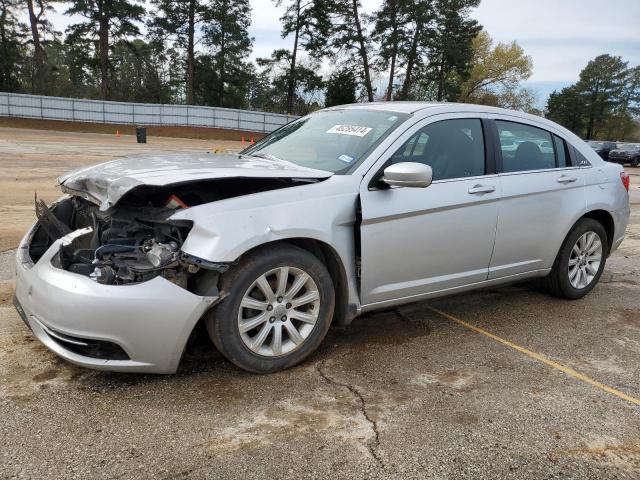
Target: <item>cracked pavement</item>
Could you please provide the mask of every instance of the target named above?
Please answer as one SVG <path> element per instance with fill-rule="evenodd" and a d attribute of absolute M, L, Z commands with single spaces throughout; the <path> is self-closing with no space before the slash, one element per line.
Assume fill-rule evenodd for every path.
<path fill-rule="evenodd" d="M 552 368 L 432 312 L 430 305 L 544 356 L 636 398 L 640 398 L 640 192 L 640 176 L 632 176 L 632 218 L 628 238 L 608 262 L 601 284 L 586 298 L 572 303 L 552 298 L 531 282 L 409 305 L 360 318 L 344 331 L 331 331 L 318 352 L 297 368 L 262 377 L 238 370 L 217 354 L 203 335 L 189 346 L 179 373 L 171 376 L 127 375 L 83 370 L 60 360 L 34 340 L 10 304 L 12 251 L 0 255 L 0 478 L 151 478 L 156 479 L 277 478 L 586 479 L 640 479 L 640 408 Z"/>

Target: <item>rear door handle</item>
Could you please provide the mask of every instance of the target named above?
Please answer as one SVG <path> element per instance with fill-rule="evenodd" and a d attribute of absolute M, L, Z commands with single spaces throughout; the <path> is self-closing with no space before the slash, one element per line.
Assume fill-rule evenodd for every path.
<path fill-rule="evenodd" d="M 468 192 L 470 194 L 482 194 L 491 193 L 495 191 L 495 186 L 483 185 L 478 184 L 469 189 Z"/>
<path fill-rule="evenodd" d="M 577 181 L 577 177 L 570 177 L 566 175 L 561 175 L 557 180 L 558 183 L 566 184 L 571 183 Z"/>

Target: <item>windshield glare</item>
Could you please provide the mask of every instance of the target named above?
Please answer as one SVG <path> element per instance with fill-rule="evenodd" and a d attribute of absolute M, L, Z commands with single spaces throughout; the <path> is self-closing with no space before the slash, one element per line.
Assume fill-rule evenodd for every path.
<path fill-rule="evenodd" d="M 627 144 L 629 145 L 623 145 L 619 147 L 619 150 L 624 151 L 632 151 L 638 149 L 640 149 L 640 146 L 632 144 Z"/>
<path fill-rule="evenodd" d="M 279 129 L 242 153 L 265 158 L 284 160 L 305 167 L 339 173 L 344 173 L 352 169 L 365 158 L 367 153 L 409 116 L 401 113 L 358 109 L 338 110 L 320 111 L 297 120 Z"/>

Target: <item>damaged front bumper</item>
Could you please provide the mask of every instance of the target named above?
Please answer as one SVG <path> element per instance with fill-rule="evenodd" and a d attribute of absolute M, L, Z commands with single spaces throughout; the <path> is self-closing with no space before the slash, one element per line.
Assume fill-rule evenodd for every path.
<path fill-rule="evenodd" d="M 218 296 L 198 296 L 160 276 L 141 283 L 125 285 L 103 285 L 77 273 L 68 272 L 54 266 L 52 262 L 62 247 L 85 233 L 86 229 L 77 230 L 55 241 L 35 264 L 30 256 L 29 248 L 36 224 L 22 241 L 16 255 L 16 285 L 15 300 L 18 311 L 38 339 L 51 350 L 69 362 L 94 369 L 126 372 L 175 373 L 188 339 L 195 325 L 205 312 L 218 300 Z"/>

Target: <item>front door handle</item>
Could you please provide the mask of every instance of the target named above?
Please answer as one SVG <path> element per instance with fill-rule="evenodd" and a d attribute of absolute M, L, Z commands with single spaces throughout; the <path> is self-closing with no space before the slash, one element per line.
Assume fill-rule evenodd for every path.
<path fill-rule="evenodd" d="M 577 182 L 577 177 L 570 177 L 566 175 L 561 175 L 557 180 L 558 183 L 566 184 L 575 182 L 576 180 Z"/>
<path fill-rule="evenodd" d="M 491 193 L 495 191 L 495 186 L 486 185 L 482 185 L 478 184 L 469 189 L 468 192 L 470 194 L 482 194 Z"/>

